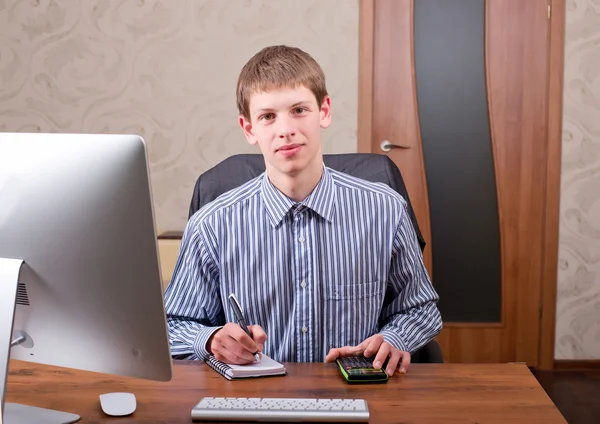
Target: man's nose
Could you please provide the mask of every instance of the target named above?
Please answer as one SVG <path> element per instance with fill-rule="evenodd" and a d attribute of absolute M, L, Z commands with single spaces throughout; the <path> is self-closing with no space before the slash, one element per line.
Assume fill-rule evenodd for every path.
<path fill-rule="evenodd" d="M 277 134 L 279 138 L 286 138 L 295 136 L 296 131 L 293 125 L 292 120 L 288 117 L 279 117 L 277 124 Z"/>

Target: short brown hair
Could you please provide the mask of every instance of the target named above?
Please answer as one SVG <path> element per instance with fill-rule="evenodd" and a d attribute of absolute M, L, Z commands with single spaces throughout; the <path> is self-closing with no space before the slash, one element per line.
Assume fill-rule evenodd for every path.
<path fill-rule="evenodd" d="M 276 88 L 289 87 L 293 88 L 302 85 L 308 88 L 315 96 L 319 109 L 327 94 L 324 72 L 318 63 L 307 53 L 298 48 L 281 45 L 264 48 L 253 56 L 242 69 L 237 82 L 237 105 L 239 113 L 250 121 L 249 103 L 251 95 L 257 92 L 267 91 Z"/>

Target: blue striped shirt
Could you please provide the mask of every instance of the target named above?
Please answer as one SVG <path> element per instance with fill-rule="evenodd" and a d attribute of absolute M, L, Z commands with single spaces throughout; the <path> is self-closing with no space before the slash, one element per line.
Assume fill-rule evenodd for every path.
<path fill-rule="evenodd" d="M 261 325 L 268 336 L 263 352 L 278 361 L 303 362 L 323 361 L 330 348 L 357 344 L 377 333 L 381 333 L 386 341 L 400 350 L 414 352 L 439 333 L 442 323 L 436 304 L 438 299 L 425 269 L 414 229 L 409 219 L 404 198 L 385 184 L 368 182 L 325 167 L 323 175 L 312 193 L 302 202 L 296 203 L 276 189 L 264 173 L 243 185 L 224 194 L 202 208 L 190 218 L 182 239 L 182 245 L 171 283 L 164 294 L 172 356 L 177 359 L 199 359 L 207 355 L 206 344 L 213 332 L 228 322 L 236 322 L 227 302 L 228 295 L 234 292 L 244 310 L 248 323 Z"/>

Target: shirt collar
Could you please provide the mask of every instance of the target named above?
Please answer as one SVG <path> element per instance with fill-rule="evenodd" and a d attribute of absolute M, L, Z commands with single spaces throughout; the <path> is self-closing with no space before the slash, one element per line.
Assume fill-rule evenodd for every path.
<path fill-rule="evenodd" d="M 271 182 L 268 177 L 266 171 L 263 175 L 263 179 L 261 189 L 261 193 L 267 213 L 272 223 L 273 227 L 277 227 L 282 221 L 286 214 L 293 208 L 297 206 L 302 206 L 311 209 L 326 220 L 332 222 L 336 196 L 333 179 L 330 170 L 324 166 L 322 176 L 317 185 L 305 200 L 299 203 L 295 202 L 279 191 Z"/>

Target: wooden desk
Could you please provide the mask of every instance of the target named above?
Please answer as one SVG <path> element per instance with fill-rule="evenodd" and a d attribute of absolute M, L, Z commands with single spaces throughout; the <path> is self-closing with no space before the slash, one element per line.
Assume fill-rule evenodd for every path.
<path fill-rule="evenodd" d="M 408 374 L 394 377 L 385 385 L 346 385 L 334 363 L 286 364 L 288 376 L 234 381 L 228 381 L 201 362 L 176 362 L 173 380 L 167 383 L 161 383 L 38 365 L 11 360 L 7 391 L 7 401 L 61 410 L 81 415 L 81 423 L 115 422 L 120 424 L 133 423 L 191 423 L 190 413 L 193 406 L 204 396 L 366 398 L 371 414 L 370 423 L 453 423 L 457 422 L 484 423 L 566 423 L 562 416 L 525 365 L 519 364 L 413 364 Z M 137 411 L 131 417 L 113 418 L 105 416 L 100 409 L 98 396 L 104 392 L 127 391 L 137 395 Z"/>

